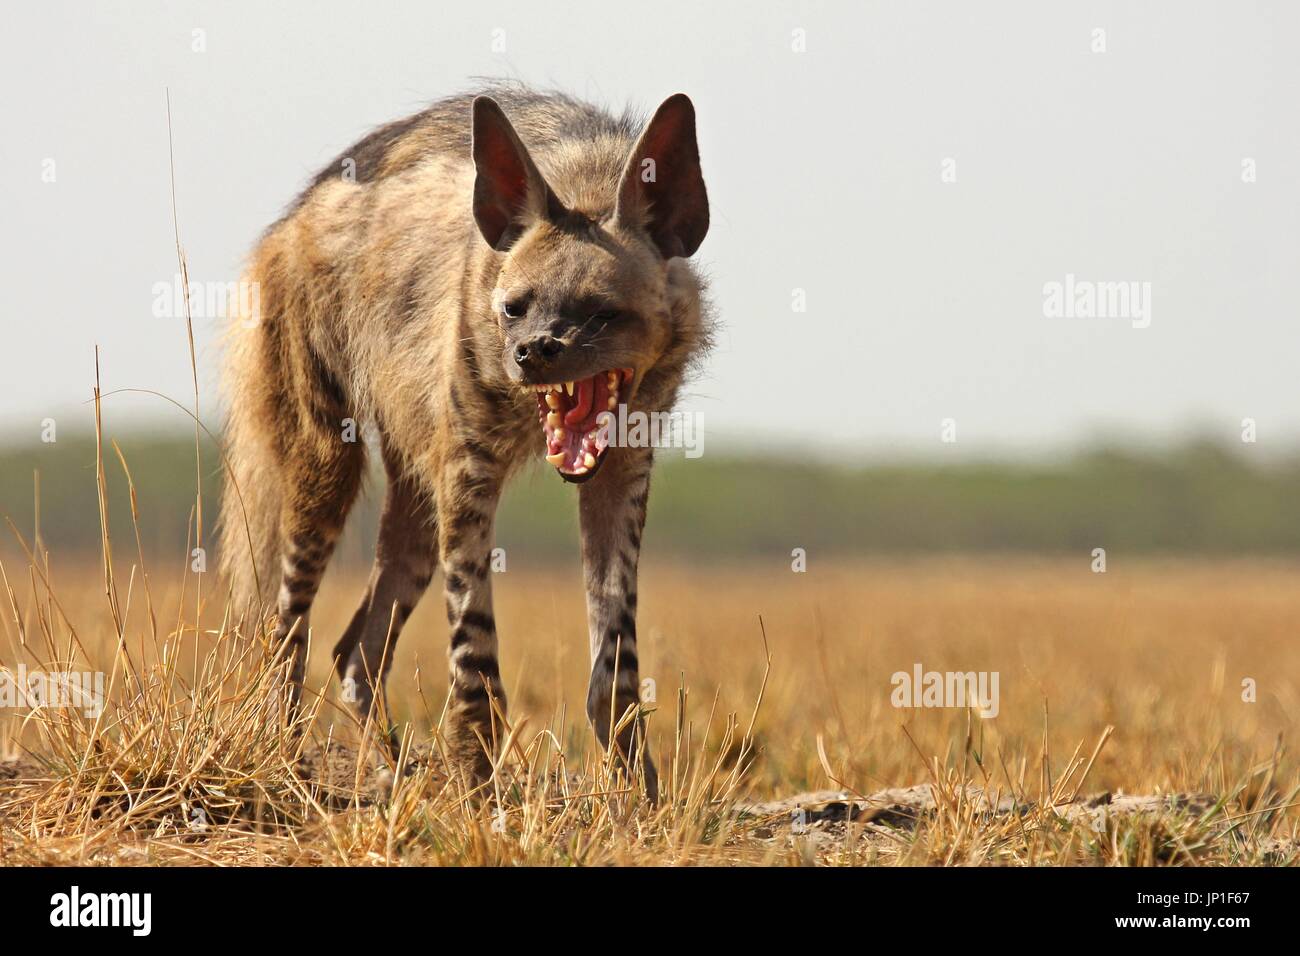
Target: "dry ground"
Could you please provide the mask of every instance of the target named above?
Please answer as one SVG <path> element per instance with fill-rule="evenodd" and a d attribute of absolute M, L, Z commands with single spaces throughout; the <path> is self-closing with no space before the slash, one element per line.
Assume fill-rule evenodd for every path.
<path fill-rule="evenodd" d="M 807 573 L 795 574 L 779 556 L 767 565 L 695 568 L 648 564 L 640 587 L 641 674 L 655 681 L 650 730 L 666 793 L 659 809 L 648 808 L 598 755 L 584 723 L 586 642 L 579 570 L 516 558 L 494 579 L 510 720 L 499 776 L 488 793 L 468 796 L 445 776 L 434 731 L 443 704 L 446 630 L 436 595 L 420 606 L 396 652 L 391 687 L 394 717 L 410 730 L 397 766 L 356 759 L 359 731 L 339 707 L 326 656 L 362 589 L 363 571 L 331 571 L 314 614 L 311 683 L 326 690 L 300 743 L 279 733 L 268 703 L 275 676 L 262 643 L 230 633 L 215 576 L 151 565 L 148 586 L 119 541 L 110 603 L 102 568 L 90 561 L 39 568 L 7 550 L 0 666 L 97 668 L 110 674 L 112 703 L 98 721 L 67 710 L 0 710 L 0 862 L 397 864 L 476 863 L 1294 864 L 1300 856 L 1300 774 L 1286 738 L 1300 712 L 1300 565 L 1257 561 L 1129 562 L 1111 554 L 1109 573 L 1091 574 L 1088 559 L 853 561 L 812 554 Z M 927 670 L 999 672 L 999 714 L 989 720 L 962 709 L 899 709 L 891 705 L 891 675 L 919 663 Z M 1255 700 L 1242 700 L 1246 679 L 1255 681 Z"/>

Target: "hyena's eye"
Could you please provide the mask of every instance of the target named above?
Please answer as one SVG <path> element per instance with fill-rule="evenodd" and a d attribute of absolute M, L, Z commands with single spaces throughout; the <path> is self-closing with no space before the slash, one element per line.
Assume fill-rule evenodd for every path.
<path fill-rule="evenodd" d="M 518 299 L 520 300 L 506 301 L 502 303 L 502 313 L 506 318 L 515 319 L 522 318 L 526 314 L 527 308 L 527 304 L 526 300 Z"/>
<path fill-rule="evenodd" d="M 619 310 L 610 309 L 595 312 L 589 316 L 589 321 L 607 322 L 618 318 L 620 314 Z"/>

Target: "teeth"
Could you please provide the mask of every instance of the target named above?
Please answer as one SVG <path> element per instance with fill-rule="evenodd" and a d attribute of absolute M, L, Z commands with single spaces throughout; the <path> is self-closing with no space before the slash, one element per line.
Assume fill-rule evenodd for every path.
<path fill-rule="evenodd" d="M 554 454 L 550 454 L 545 456 L 547 462 L 556 467 L 561 466 L 565 460 L 565 456 L 564 452 L 558 452 Z"/>
<path fill-rule="evenodd" d="M 596 463 L 596 458 L 590 453 L 586 453 L 583 461 L 585 468 L 589 469 L 594 467 Z"/>
<path fill-rule="evenodd" d="M 559 406 L 559 396 L 553 392 L 548 391 L 545 396 L 545 400 L 548 407 L 552 409 L 557 409 Z"/>
<path fill-rule="evenodd" d="M 581 467 L 576 469 L 573 473 L 576 475 L 582 475 L 588 473 L 589 469 L 588 467 Z"/>
<path fill-rule="evenodd" d="M 552 411 L 547 414 L 546 419 L 546 424 L 552 428 L 558 428 L 561 423 L 561 418 L 557 412 Z"/>
<path fill-rule="evenodd" d="M 566 381 L 564 384 L 564 388 L 568 395 L 571 396 L 574 394 L 574 383 L 571 381 Z"/>
<path fill-rule="evenodd" d="M 607 407 L 609 410 L 613 410 L 617 407 L 618 401 L 616 396 L 610 395 L 607 400 Z"/>
<path fill-rule="evenodd" d="M 561 442 L 565 441 L 566 433 L 563 428 L 555 428 L 553 434 L 554 440 Z"/>

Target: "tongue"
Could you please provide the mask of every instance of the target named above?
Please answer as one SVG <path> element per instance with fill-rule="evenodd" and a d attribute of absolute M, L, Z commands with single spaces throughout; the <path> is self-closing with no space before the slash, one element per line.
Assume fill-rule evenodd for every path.
<path fill-rule="evenodd" d="M 576 388 L 575 405 L 564 415 L 563 422 L 570 427 L 575 427 L 581 424 L 590 414 L 594 405 L 594 377 L 576 382 Z"/>

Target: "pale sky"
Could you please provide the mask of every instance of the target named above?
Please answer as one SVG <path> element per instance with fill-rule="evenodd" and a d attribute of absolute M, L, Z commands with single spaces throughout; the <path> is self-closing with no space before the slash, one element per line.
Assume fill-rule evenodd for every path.
<path fill-rule="evenodd" d="M 835 454 L 1044 455 L 1108 436 L 1163 442 L 1202 428 L 1235 442 L 1244 417 L 1256 419 L 1260 454 L 1300 444 L 1300 270 L 1300 5 L 1292 3 L 736 3 L 574 4 L 561 16 L 545 3 L 174 2 L 10 3 L 0 53 L 3 131 L 0 434 L 36 438 L 43 418 L 85 423 L 97 343 L 105 388 L 150 388 L 189 402 L 191 385 L 183 319 L 154 316 L 154 287 L 175 275 L 164 90 L 171 89 L 180 226 L 192 280 L 231 282 L 252 243 L 317 169 L 370 128 L 488 76 L 515 78 L 610 104 L 652 108 L 671 92 L 694 99 L 713 224 L 697 258 L 711 276 L 722 329 L 717 350 L 683 406 L 702 415 L 710 447 L 742 440 Z M 1084 281 L 1151 283 L 1149 328 L 1125 318 L 1045 317 L 1044 283 Z M 158 399 L 125 396 L 105 406 L 110 422 L 185 423 Z M 200 318 L 195 331 L 208 419 L 215 424 L 215 321 Z M 944 418 L 956 420 L 957 444 L 939 442 Z M 807 311 L 791 309 L 802 289 Z"/>

